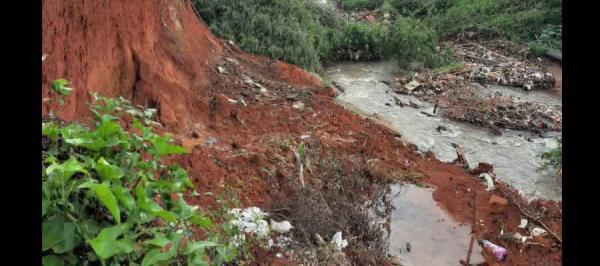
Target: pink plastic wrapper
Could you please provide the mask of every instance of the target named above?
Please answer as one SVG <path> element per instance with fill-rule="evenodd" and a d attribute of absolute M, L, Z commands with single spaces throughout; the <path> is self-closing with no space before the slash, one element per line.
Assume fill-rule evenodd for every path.
<path fill-rule="evenodd" d="M 494 256 L 497 260 L 498 261 L 503 261 L 505 258 L 508 252 L 506 249 L 500 246 L 494 244 L 486 240 L 483 240 L 482 242 L 485 248 L 491 251 Z"/>

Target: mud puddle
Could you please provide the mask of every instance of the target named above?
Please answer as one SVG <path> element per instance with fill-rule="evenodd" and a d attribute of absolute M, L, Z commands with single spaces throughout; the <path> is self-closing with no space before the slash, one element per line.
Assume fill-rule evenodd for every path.
<path fill-rule="evenodd" d="M 433 188 L 424 188 L 409 184 L 396 184 L 391 186 L 393 209 L 390 221 L 390 242 L 389 251 L 390 255 L 397 256 L 401 259 L 402 265 L 409 266 L 434 265 L 460 265 L 459 260 L 465 260 L 471 235 L 471 226 L 457 223 L 444 211 L 438 205 L 432 198 Z M 481 246 L 474 241 L 473 251 L 470 263 L 476 263 L 484 262 Z"/>
<path fill-rule="evenodd" d="M 442 117 L 425 115 L 421 112 L 433 113 L 433 105 L 408 95 L 400 95 L 393 92 L 382 80 L 389 80 L 397 68 L 395 62 L 342 62 L 326 67 L 328 76 L 345 90 L 336 100 L 347 108 L 363 115 L 370 116 L 399 132 L 404 140 L 417 146 L 420 151 L 432 151 L 440 161 L 451 162 L 457 157 L 452 143 L 460 144 L 471 167 L 476 167 L 479 162 L 493 163 L 497 178 L 504 181 L 520 191 L 529 199 L 539 198 L 555 200 L 562 200 L 562 187 L 561 180 L 557 178 L 551 170 L 538 170 L 542 165 L 541 154 L 556 147 L 557 143 L 553 137 L 561 134 L 554 132 L 543 137 L 523 131 L 503 130 L 501 136 L 490 134 L 489 130 L 464 123 L 454 122 Z M 548 99 L 547 95 L 537 93 L 527 94 L 529 98 L 545 104 L 554 105 L 558 101 Z M 396 105 L 394 97 L 406 103 L 411 102 L 417 104 L 417 108 Z M 510 93 L 503 89 L 503 93 Z"/>

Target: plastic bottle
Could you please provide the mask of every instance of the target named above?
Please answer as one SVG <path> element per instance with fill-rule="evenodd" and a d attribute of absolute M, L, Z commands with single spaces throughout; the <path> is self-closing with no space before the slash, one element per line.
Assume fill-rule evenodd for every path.
<path fill-rule="evenodd" d="M 483 240 L 482 242 L 485 249 L 486 249 L 492 253 L 498 262 L 499 261 L 504 261 L 508 252 L 506 249 L 500 246 L 494 244 L 487 240 Z"/>

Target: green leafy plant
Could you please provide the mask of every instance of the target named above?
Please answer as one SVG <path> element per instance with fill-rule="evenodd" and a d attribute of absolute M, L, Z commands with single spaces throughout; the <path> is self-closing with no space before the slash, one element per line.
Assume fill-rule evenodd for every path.
<path fill-rule="evenodd" d="M 224 247 L 219 242 L 193 239 L 191 229 L 195 227 L 210 231 L 214 226 L 212 220 L 196 206 L 190 206 L 184 199 L 184 193 L 194 187 L 185 170 L 177 165 L 163 165 L 160 160 L 166 156 L 185 153 L 185 148 L 172 144 L 170 136 L 154 134 L 151 119 L 155 111 L 135 107 L 124 98 L 112 99 L 95 95 L 96 103 L 91 109 L 96 117 L 95 127 L 91 129 L 77 123 L 65 124 L 53 120 L 42 124 L 43 145 L 42 200 L 42 265 L 86 265 L 99 262 L 103 265 L 167 265 L 176 261 L 188 265 L 206 265 L 215 258 L 210 253 Z M 133 130 L 127 131 L 121 126 L 124 115 L 129 115 Z"/>
<path fill-rule="evenodd" d="M 426 26 L 418 20 L 405 17 L 398 17 L 392 27 L 390 41 L 400 66 L 405 67 L 414 62 L 419 62 L 423 63 L 428 67 L 439 67 L 441 64 L 441 60 L 436 50 L 438 39 L 436 32 Z"/>
<path fill-rule="evenodd" d="M 534 54 L 534 55 L 538 56 L 544 53 L 549 50 L 562 50 L 562 25 L 547 25 L 542 31 L 536 38 L 536 40 L 530 43 L 529 46 Z"/>
<path fill-rule="evenodd" d="M 69 87 L 66 87 L 72 83 L 68 80 L 64 79 L 57 79 L 52 82 L 51 87 L 52 92 L 57 93 L 58 95 L 58 101 L 60 105 L 64 105 L 64 101 L 63 97 L 66 96 L 70 95 L 73 89 Z"/>
<path fill-rule="evenodd" d="M 544 169 L 550 167 L 551 167 L 556 170 L 556 175 L 561 175 L 562 171 L 562 138 L 557 138 L 557 142 L 558 144 L 557 148 L 551 150 L 542 154 L 542 158 L 544 162 L 543 166 L 541 167 Z"/>

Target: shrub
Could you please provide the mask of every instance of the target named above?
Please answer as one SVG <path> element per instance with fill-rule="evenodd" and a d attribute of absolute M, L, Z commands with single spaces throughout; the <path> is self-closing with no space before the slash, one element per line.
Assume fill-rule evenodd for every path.
<path fill-rule="evenodd" d="M 456 34 L 468 29 L 477 29 L 483 32 L 490 32 L 499 34 L 504 37 L 518 41 L 529 42 L 534 40 L 544 29 L 548 25 L 562 25 L 562 0 L 556 0 L 456 0 L 441 9 L 427 18 L 427 23 L 433 28 L 442 36 L 448 36 Z"/>
<path fill-rule="evenodd" d="M 191 265 L 205 265 L 208 251 L 212 252 L 211 258 L 218 262 L 224 259 L 222 252 L 225 246 L 215 241 L 197 241 L 193 239 L 191 230 L 193 226 L 208 229 L 212 228 L 212 221 L 195 206 L 188 205 L 182 196 L 184 192 L 194 187 L 185 170 L 175 164 L 167 165 L 160 163 L 164 156 L 185 153 L 184 148 L 172 144 L 170 136 L 156 134 L 151 127 L 156 110 L 135 107 L 124 98 L 110 99 L 95 95 L 96 104 L 90 108 L 96 117 L 95 129 L 91 129 L 77 123 L 65 124 L 54 121 L 42 123 L 43 160 L 42 183 L 42 265 L 84 265 L 99 263 L 113 265 L 163 265 L 176 262 Z M 131 132 L 124 130 L 122 116 L 129 116 L 133 128 Z"/>
<path fill-rule="evenodd" d="M 355 22 L 351 22 L 344 27 L 341 33 L 341 37 L 334 41 L 335 49 L 364 49 L 372 54 L 377 59 L 386 57 L 392 54 L 391 47 L 389 44 L 389 30 L 387 26 L 379 23 Z"/>
<path fill-rule="evenodd" d="M 529 46 L 534 54 L 538 56 L 542 54 L 548 50 L 562 50 L 562 25 L 546 25 L 539 36 L 537 36 L 535 41 L 531 42 Z"/>
<path fill-rule="evenodd" d="M 392 27 L 390 41 L 392 48 L 400 66 L 405 67 L 414 62 L 420 62 L 431 68 L 439 66 L 441 60 L 436 52 L 436 47 L 438 43 L 438 38 L 436 32 L 428 28 L 419 20 L 403 17 L 398 17 Z"/>
<path fill-rule="evenodd" d="M 383 0 L 341 0 L 340 3 L 340 7 L 344 10 L 348 11 L 357 10 L 373 10 L 383 3 Z"/>
<path fill-rule="evenodd" d="M 243 1 L 233 0 L 194 0 L 194 6 L 210 27 L 211 31 L 221 38 L 230 39 L 238 43 L 244 51 L 263 55 L 276 59 L 282 60 L 299 65 L 309 70 L 316 70 L 320 68 L 320 60 L 328 54 L 330 50 L 328 39 L 332 35 L 327 27 L 322 26 L 319 22 L 335 24 L 334 19 L 330 15 L 329 20 L 321 17 L 328 14 L 316 14 L 315 9 L 302 0 L 247 0 Z"/>

